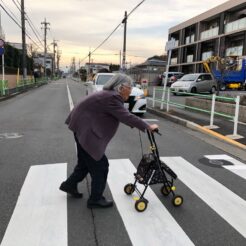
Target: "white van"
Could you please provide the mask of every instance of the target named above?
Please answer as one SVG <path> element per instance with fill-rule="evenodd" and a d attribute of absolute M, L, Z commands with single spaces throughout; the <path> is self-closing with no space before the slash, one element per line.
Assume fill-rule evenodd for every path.
<path fill-rule="evenodd" d="M 131 93 L 127 102 L 124 103 L 125 107 L 129 109 L 129 111 L 135 114 L 142 115 L 146 113 L 146 109 L 147 101 L 144 95 L 144 91 L 136 86 L 134 85 L 132 89 Z M 86 95 L 88 95 L 96 91 L 98 91 L 102 90 L 105 83 L 115 75 L 114 73 L 97 73 L 94 77 L 92 81 L 89 81 L 85 83 L 86 89 Z"/>

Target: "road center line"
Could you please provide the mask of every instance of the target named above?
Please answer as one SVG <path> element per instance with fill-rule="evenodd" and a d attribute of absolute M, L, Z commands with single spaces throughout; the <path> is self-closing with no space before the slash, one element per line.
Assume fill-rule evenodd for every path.
<path fill-rule="evenodd" d="M 70 90 L 68 84 L 67 85 L 67 90 L 69 102 L 70 110 L 71 112 L 72 110 L 74 107 L 74 106 L 71 95 Z"/>
<path fill-rule="evenodd" d="M 110 166 L 108 179 L 108 183 L 119 212 L 121 216 L 133 246 L 148 246 L 152 245 L 159 246 L 163 246 L 166 242 L 168 246 L 187 246 L 194 245 L 186 234 L 174 219 L 149 186 L 144 196 L 149 200 L 148 208 L 144 212 L 140 213 L 135 210 L 135 202 L 132 197 L 125 194 L 123 189 L 126 184 L 134 181 L 134 177 L 133 173 L 136 172 L 136 169 L 129 159 L 119 159 L 117 160 L 109 160 Z"/>
<path fill-rule="evenodd" d="M 61 163 L 59 164 L 54 164 L 31 166 L 21 190 L 17 203 L 8 226 L 1 244 L 1 246 L 50 246 L 58 245 L 61 246 L 68 246 L 67 237 L 67 196 L 58 190 L 60 184 L 67 176 L 67 163 Z"/>

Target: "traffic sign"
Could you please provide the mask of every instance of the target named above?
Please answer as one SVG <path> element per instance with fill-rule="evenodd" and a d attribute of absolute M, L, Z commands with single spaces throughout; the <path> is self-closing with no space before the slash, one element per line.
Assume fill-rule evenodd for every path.
<path fill-rule="evenodd" d="M 3 55 L 4 53 L 4 47 L 0 47 L 0 55 Z"/>
<path fill-rule="evenodd" d="M 166 46 L 165 50 L 167 51 L 171 50 L 175 48 L 175 40 L 173 37 L 170 41 L 166 42 Z"/>
<path fill-rule="evenodd" d="M 0 39 L 0 47 L 2 47 L 6 44 L 5 43 L 3 39 Z"/>

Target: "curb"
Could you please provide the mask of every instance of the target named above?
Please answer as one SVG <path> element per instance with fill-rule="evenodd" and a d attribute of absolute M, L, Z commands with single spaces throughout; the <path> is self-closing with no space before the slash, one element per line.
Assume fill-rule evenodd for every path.
<path fill-rule="evenodd" d="M 176 116 L 170 114 L 162 111 L 151 108 L 148 107 L 147 110 L 148 112 L 152 113 L 161 117 L 163 117 L 173 122 L 194 130 L 204 133 L 208 134 L 213 137 L 222 141 L 228 143 L 237 147 L 241 149 L 246 150 L 246 145 L 240 143 L 223 135 L 212 130 L 206 128 L 200 125 L 195 123 Z"/>

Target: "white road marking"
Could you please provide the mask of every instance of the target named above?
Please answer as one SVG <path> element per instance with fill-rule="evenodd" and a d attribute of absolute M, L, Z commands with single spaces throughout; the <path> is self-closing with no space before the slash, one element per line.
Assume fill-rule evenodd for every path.
<path fill-rule="evenodd" d="M 58 189 L 61 182 L 67 178 L 67 163 L 62 163 L 60 164 L 56 164 L 33 166 L 30 168 L 22 188 L 15 208 L 1 244 L 1 246 L 52 246 L 56 245 L 63 246 L 68 246 L 67 237 L 67 196 Z"/>
<path fill-rule="evenodd" d="M 161 157 L 162 162 L 163 161 L 171 168 L 177 173 L 179 179 L 216 212 L 233 227 L 246 238 L 246 201 L 212 178 L 197 168 L 181 157 Z"/>
<path fill-rule="evenodd" d="M 168 246 L 185 246 L 194 245 L 193 243 L 174 219 L 152 190 L 148 188 L 145 194 L 145 198 L 149 200 L 148 208 L 144 212 L 140 213 L 135 210 L 135 204 L 132 197 L 125 194 L 123 189 L 126 184 L 134 181 L 133 173 L 136 172 L 136 169 L 129 159 L 119 159 L 117 160 L 109 160 L 110 166 L 108 179 L 108 183 L 118 210 L 121 216 L 132 243 L 133 246 L 148 246 L 153 245 L 158 246 L 162 246 L 167 243 Z"/>
<path fill-rule="evenodd" d="M 67 85 L 67 90 L 69 102 L 70 110 L 71 112 L 72 110 L 74 107 L 74 106 L 71 95 L 70 90 L 68 84 Z"/>
<path fill-rule="evenodd" d="M 230 156 L 226 155 L 205 155 L 205 157 L 211 160 L 226 160 L 232 163 L 234 165 L 232 166 L 222 165 L 223 167 L 224 168 L 229 170 L 239 176 L 245 179 L 246 179 L 246 165 L 243 163 L 237 160 Z"/>
<path fill-rule="evenodd" d="M 160 120 L 154 119 L 143 119 L 144 121 L 151 122 L 158 122 Z"/>

